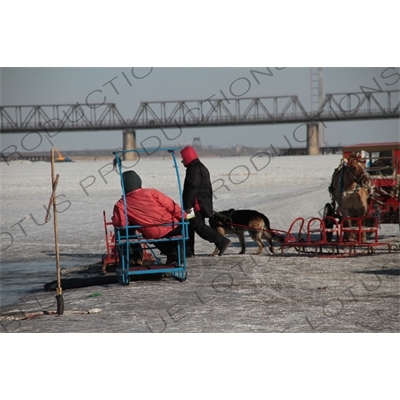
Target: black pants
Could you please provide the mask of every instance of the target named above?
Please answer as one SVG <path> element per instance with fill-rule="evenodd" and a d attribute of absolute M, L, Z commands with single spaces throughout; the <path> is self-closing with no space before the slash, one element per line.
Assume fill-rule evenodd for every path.
<path fill-rule="evenodd" d="M 167 242 L 157 242 L 153 244 L 161 251 L 161 253 L 165 254 L 170 261 L 175 260 L 177 260 L 178 242 L 178 241 L 173 240 L 175 241 Z M 171 231 L 166 235 L 164 236 L 165 238 L 173 236 L 178 236 L 182 235 L 182 226 L 178 226 Z M 188 247 L 186 247 L 188 253 L 189 250 Z"/>
<path fill-rule="evenodd" d="M 203 239 L 211 243 L 214 243 L 217 247 L 221 247 L 224 241 L 224 236 L 223 236 L 205 223 L 205 218 L 200 210 L 195 212 L 195 217 L 189 220 L 190 223 L 188 231 L 189 235 L 188 242 L 188 248 L 194 255 L 195 236 L 195 232 Z"/>

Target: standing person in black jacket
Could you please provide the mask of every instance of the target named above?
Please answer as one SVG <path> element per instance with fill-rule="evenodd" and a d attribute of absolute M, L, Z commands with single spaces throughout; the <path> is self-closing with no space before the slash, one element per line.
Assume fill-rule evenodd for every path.
<path fill-rule="evenodd" d="M 188 252 L 187 256 L 192 258 L 195 254 L 194 251 L 195 233 L 205 240 L 216 245 L 220 251 L 217 255 L 221 256 L 232 242 L 209 226 L 205 224 L 205 218 L 209 218 L 213 217 L 212 188 L 209 171 L 199 159 L 195 150 L 192 146 L 187 146 L 181 150 L 182 162 L 187 169 L 183 189 L 183 206 L 188 215 L 188 219 L 190 223 L 189 227 Z"/>

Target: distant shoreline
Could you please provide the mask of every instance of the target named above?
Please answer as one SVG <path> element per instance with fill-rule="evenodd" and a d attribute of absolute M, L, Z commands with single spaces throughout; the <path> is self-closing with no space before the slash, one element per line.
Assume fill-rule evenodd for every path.
<path fill-rule="evenodd" d="M 306 148 L 258 148 L 239 146 L 228 148 L 203 148 L 201 147 L 195 148 L 200 157 L 217 157 L 264 156 L 268 157 L 283 156 L 295 156 L 308 155 Z M 94 150 L 66 151 L 62 155 L 69 158 L 73 161 L 106 160 L 111 160 L 114 158 L 113 153 L 119 149 L 104 149 L 102 150 Z M 26 160 L 31 161 L 50 161 L 50 152 L 34 152 L 24 153 L 17 152 L 8 154 L 1 153 L 0 162 L 6 162 Z M 148 149 L 147 152 L 140 152 L 140 158 L 159 158 L 167 155 L 167 151 L 157 151 L 157 149 Z M 334 154 L 341 153 L 341 146 L 336 146 L 332 147 L 320 148 L 320 154 Z"/>

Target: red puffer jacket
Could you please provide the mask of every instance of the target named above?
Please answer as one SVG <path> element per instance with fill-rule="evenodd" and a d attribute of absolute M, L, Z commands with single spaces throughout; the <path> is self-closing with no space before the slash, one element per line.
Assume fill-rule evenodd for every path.
<path fill-rule="evenodd" d="M 138 229 L 146 239 L 156 239 L 166 236 L 172 230 L 177 227 L 177 223 L 182 220 L 182 211 L 179 205 L 175 203 L 172 199 L 156 189 L 146 188 L 140 188 L 126 194 L 128 222 L 129 226 L 139 225 L 144 227 Z M 124 206 L 124 201 L 122 197 L 115 205 L 112 218 L 113 225 L 116 227 L 122 227 L 126 225 Z M 173 224 L 170 226 L 158 226 L 163 224 Z M 186 218 L 185 212 L 183 217 Z"/>

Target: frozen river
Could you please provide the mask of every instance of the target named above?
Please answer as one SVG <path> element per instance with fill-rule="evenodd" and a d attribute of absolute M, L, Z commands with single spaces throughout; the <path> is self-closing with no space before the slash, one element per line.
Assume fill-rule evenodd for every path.
<path fill-rule="evenodd" d="M 319 156 L 257 157 L 203 158 L 203 162 L 210 170 L 214 192 L 214 209 L 219 211 L 231 208 L 241 209 L 246 208 L 258 210 L 269 217 L 273 229 L 288 230 L 291 222 L 298 216 L 307 217 L 319 216 L 325 204 L 330 201 L 328 188 L 333 170 L 339 165 L 340 155 Z M 27 292 L 42 291 L 44 283 L 56 279 L 55 245 L 53 220 L 44 223 L 47 207 L 51 193 L 51 175 L 50 162 L 13 162 L 8 165 L 4 161 L 1 165 L 1 218 L 0 222 L 1 292 L 1 306 L 11 305 L 21 301 Z M 56 172 L 60 175 L 57 192 L 60 263 L 62 268 L 99 262 L 105 249 L 103 210 L 110 219 L 113 206 L 121 194 L 119 177 L 112 167 L 112 155 L 109 161 L 82 161 L 56 164 Z M 179 196 L 175 171 L 172 160 L 167 153 L 161 154 L 159 158 L 141 159 L 137 162 L 124 163 L 125 169 L 133 169 L 142 177 L 143 187 L 156 187 L 179 202 Z M 386 225 L 380 230 L 383 236 L 399 237 L 399 225 Z M 196 252 L 210 253 L 213 249 L 212 244 L 196 239 Z M 180 178 L 183 183 L 185 169 L 179 161 Z M 227 253 L 236 253 L 238 248 L 232 246 Z"/>

